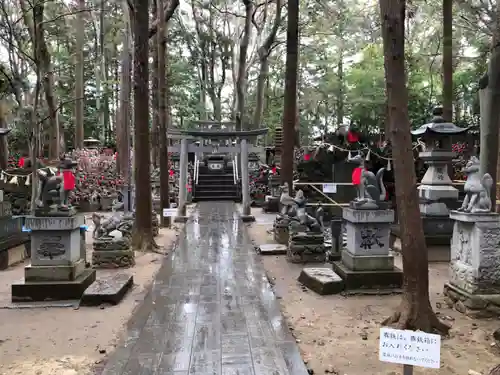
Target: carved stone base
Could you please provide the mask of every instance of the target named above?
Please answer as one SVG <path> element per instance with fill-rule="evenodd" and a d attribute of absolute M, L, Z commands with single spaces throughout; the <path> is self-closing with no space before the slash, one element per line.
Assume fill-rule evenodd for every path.
<path fill-rule="evenodd" d="M 293 263 L 312 263 L 325 262 L 326 258 L 326 248 L 324 244 L 324 234 L 308 233 L 295 233 L 290 235 L 287 253 L 287 260 Z"/>
<path fill-rule="evenodd" d="M 444 293 L 449 299 L 450 307 L 454 307 L 457 311 L 473 318 L 487 318 L 500 316 L 500 294 L 482 295 L 477 295 L 469 293 L 460 288 L 449 283 L 446 283 L 444 287 Z"/>
<path fill-rule="evenodd" d="M 333 271 L 343 279 L 345 285 L 345 289 L 348 294 L 384 294 L 401 293 L 401 289 L 403 284 L 403 272 L 395 266 L 392 270 L 357 271 L 349 269 L 346 265 L 341 262 L 333 262 Z"/>
<path fill-rule="evenodd" d="M 25 280 L 29 282 L 49 281 L 75 280 L 84 272 L 85 268 L 85 262 L 82 258 L 80 260 L 70 265 L 46 266 L 33 266 L 29 265 L 25 267 Z"/>
<path fill-rule="evenodd" d="M 130 239 L 127 237 L 120 238 L 106 237 L 102 237 L 94 240 L 93 247 L 94 251 L 104 251 L 125 250 L 129 250 L 131 245 Z"/>
<path fill-rule="evenodd" d="M 354 271 L 366 271 L 389 270 L 394 270 L 394 259 L 392 255 L 384 255 L 362 256 L 356 256 L 352 254 L 346 250 L 341 251 L 341 259 L 344 264 L 350 269 Z"/>
<path fill-rule="evenodd" d="M 135 255 L 133 250 L 109 250 L 105 251 L 94 251 L 92 254 L 92 264 L 94 268 L 112 269 L 117 268 L 127 268 L 131 267 L 135 265 Z"/>
<path fill-rule="evenodd" d="M 70 207 L 66 210 L 62 210 L 57 208 L 48 208 L 50 209 L 42 208 L 37 208 L 35 211 L 35 216 L 38 217 L 70 217 L 76 215 L 77 211 L 74 207 Z"/>
<path fill-rule="evenodd" d="M 54 281 L 34 282 L 22 281 L 11 285 L 12 298 L 11 296 L 12 302 L 54 301 L 63 300 L 79 300 L 88 286 L 94 282 L 96 277 L 96 271 L 91 269 L 87 269 L 78 277 L 72 281 Z"/>

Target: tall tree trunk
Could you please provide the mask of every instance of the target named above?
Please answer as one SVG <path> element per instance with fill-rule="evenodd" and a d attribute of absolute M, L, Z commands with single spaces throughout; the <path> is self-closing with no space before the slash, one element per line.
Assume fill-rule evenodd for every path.
<path fill-rule="evenodd" d="M 159 102 L 159 65 L 159 54 L 157 38 L 154 38 L 152 42 L 152 52 L 153 56 L 152 61 L 153 66 L 152 67 L 151 83 L 152 93 L 151 97 L 152 99 L 152 109 L 153 115 L 151 132 L 152 164 L 155 169 L 158 165 L 158 135 L 160 103 Z M 152 5 L 153 7 L 153 19 L 157 18 L 158 8 L 155 2 L 161 2 L 161 0 L 154 0 Z"/>
<path fill-rule="evenodd" d="M 290 189 L 292 189 L 293 177 L 294 153 L 295 136 L 297 100 L 298 57 L 298 40 L 299 32 L 298 28 L 299 16 L 299 0 L 288 0 L 288 21 L 287 26 L 286 55 L 285 85 L 284 98 L 283 129 L 283 137 L 281 161 L 281 178 L 283 183 L 287 182 Z"/>
<path fill-rule="evenodd" d="M 76 49 L 75 84 L 75 139 L 74 148 L 83 149 L 84 143 L 83 144 L 84 136 L 84 120 L 83 116 L 84 106 L 84 55 L 83 51 L 84 43 L 84 18 L 85 0 L 78 0 L 78 8 L 79 12 L 76 16 Z"/>
<path fill-rule="evenodd" d="M 446 333 L 449 327 L 439 321 L 432 309 L 429 299 L 428 259 L 422 224 L 419 211 L 416 184 L 408 110 L 408 93 L 406 85 L 404 40 L 405 41 L 404 25 L 406 8 L 405 0 L 380 0 L 386 86 L 386 91 L 388 98 L 389 116 L 393 153 L 395 182 L 398 187 L 396 194 L 398 213 L 401 230 L 401 238 L 403 253 L 404 289 L 401 306 L 398 311 L 384 322 L 389 324 L 396 323 L 398 328 L 402 329 L 421 330 L 427 332 L 435 330 Z"/>
<path fill-rule="evenodd" d="M 487 94 L 488 98 L 486 102 L 485 114 L 486 123 L 481 125 L 481 140 L 480 149 L 481 173 L 489 173 L 494 181 L 497 182 L 497 168 L 499 148 L 499 139 L 500 113 L 498 109 L 500 106 L 500 2 L 497 2 L 496 19 L 496 24 L 493 36 L 492 47 L 486 82 L 487 84 Z M 493 202 L 495 202 L 496 192 L 496 183 L 492 188 L 491 195 Z"/>
<path fill-rule="evenodd" d="M 453 38 L 452 26 L 453 18 L 453 0 L 442 0 L 443 24 L 443 58 L 442 62 L 443 82 L 443 117 L 446 121 L 451 122 L 453 117 Z"/>
<path fill-rule="evenodd" d="M 166 34 L 163 22 L 158 24 L 158 33 L 156 37 L 158 57 L 158 88 L 159 106 L 158 110 L 159 114 L 158 123 L 160 170 L 160 200 L 162 208 L 170 208 L 169 189 L 169 163 L 168 150 L 167 131 L 168 109 L 167 99 L 166 66 L 167 53 L 166 46 Z M 163 0 L 156 0 L 158 8 L 158 19 L 164 19 L 163 4 Z M 163 227 L 170 225 L 170 219 L 161 215 L 161 223 Z"/>
<path fill-rule="evenodd" d="M 134 31 L 134 123 L 135 130 L 134 137 L 135 177 L 136 202 L 141 202 L 136 205 L 135 220 L 135 229 L 133 237 L 133 248 L 144 251 L 152 250 L 158 246 L 154 243 L 152 223 L 152 205 L 150 171 L 151 162 L 150 153 L 149 100 L 149 0 L 134 0 L 134 15 L 133 19 Z"/>
<path fill-rule="evenodd" d="M 131 93 L 131 74 L 132 68 L 131 45 L 131 19 L 127 1 L 123 0 L 122 6 L 124 13 L 125 27 L 123 33 L 123 47 L 121 53 L 121 71 L 120 82 L 119 105 L 120 105 L 118 114 L 119 122 L 117 142 L 118 158 L 122 177 L 126 184 L 129 184 L 131 175 L 130 166 L 130 155 L 131 143 L 130 136 L 131 122 L 130 118 L 131 114 L 131 105 L 130 101 Z"/>
<path fill-rule="evenodd" d="M 259 129 L 264 109 L 264 96 L 266 84 L 268 80 L 269 70 L 269 61 L 268 61 L 272 46 L 276 39 L 277 32 L 281 22 L 282 0 L 276 0 L 276 8 L 275 17 L 272 28 L 269 34 L 258 51 L 260 63 L 260 68 L 257 82 L 256 99 L 256 103 L 253 118 L 252 126 Z"/>
<path fill-rule="evenodd" d="M 245 119 L 245 101 L 247 81 L 247 53 L 250 41 L 250 37 L 252 24 L 253 6 L 253 2 L 250 0 L 243 0 L 245 7 L 245 23 L 242 40 L 241 39 L 240 46 L 238 64 L 238 74 L 236 87 L 237 91 L 237 105 L 236 128 L 238 130 L 244 130 L 244 124 L 248 123 Z"/>
<path fill-rule="evenodd" d="M 36 60 L 40 66 L 40 70 L 45 97 L 49 113 L 49 149 L 48 158 L 52 161 L 59 159 L 61 147 L 61 141 L 58 114 L 57 100 L 54 93 L 54 77 L 51 62 L 51 58 L 44 37 L 44 25 L 43 21 L 44 7 L 44 2 L 38 0 L 33 7 L 33 25 L 28 20 L 28 28 L 33 30 L 33 39 L 36 43 L 39 50 L 39 55 Z M 29 12 L 23 0 L 20 3 L 24 13 Z M 29 17 L 25 17 L 26 22 Z M 32 26 L 36 23 L 36 27 Z"/>

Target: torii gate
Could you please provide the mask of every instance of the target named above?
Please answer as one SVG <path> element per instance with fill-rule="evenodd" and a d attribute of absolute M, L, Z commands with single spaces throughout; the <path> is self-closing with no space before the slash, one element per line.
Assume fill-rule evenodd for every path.
<path fill-rule="evenodd" d="M 191 152 L 196 154 L 211 153 L 216 149 L 218 153 L 224 153 L 240 155 L 240 164 L 242 187 L 242 197 L 243 209 L 241 215 L 242 221 L 252 221 L 256 219 L 251 215 L 250 204 L 248 162 L 248 156 L 249 152 L 263 152 L 265 148 L 247 144 L 254 141 L 259 137 L 267 134 L 269 128 L 264 128 L 246 131 L 240 131 L 234 130 L 235 122 L 201 121 L 197 121 L 198 129 L 192 130 L 188 130 L 173 128 L 167 130 L 167 135 L 169 139 L 176 140 L 180 140 L 180 145 L 169 146 L 169 152 L 180 152 L 179 175 L 179 202 L 177 215 L 175 219 L 176 222 L 183 222 L 187 221 L 186 210 L 187 187 L 188 153 Z M 224 140 L 226 144 L 214 146 L 208 143 L 213 139 Z M 194 142 L 199 141 L 199 146 Z M 237 145 L 232 145 L 235 140 Z"/>

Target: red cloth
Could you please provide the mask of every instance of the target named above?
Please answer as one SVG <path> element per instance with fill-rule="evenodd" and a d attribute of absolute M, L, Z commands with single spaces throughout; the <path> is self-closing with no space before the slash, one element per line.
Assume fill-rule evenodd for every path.
<path fill-rule="evenodd" d="M 18 164 L 19 168 L 23 168 L 25 164 L 25 157 L 21 157 L 19 160 Z"/>
<path fill-rule="evenodd" d="M 172 176 L 174 176 L 174 170 L 170 169 L 169 171 L 169 175 Z"/>
<path fill-rule="evenodd" d="M 304 156 L 304 160 L 307 161 L 311 160 L 310 159 L 310 154 L 305 154 Z"/>
<path fill-rule="evenodd" d="M 273 167 L 272 169 L 272 173 L 275 174 L 276 174 L 277 169 L 275 168 L 277 167 Z"/>
<path fill-rule="evenodd" d="M 347 135 L 347 139 L 349 143 L 355 143 L 359 141 L 359 137 L 357 133 L 350 131 L 349 131 Z"/>
<path fill-rule="evenodd" d="M 62 172 L 63 176 L 63 184 L 64 190 L 72 190 L 75 188 L 76 180 L 75 176 L 71 170 L 66 170 Z"/>
<path fill-rule="evenodd" d="M 357 168 L 355 168 L 352 173 L 352 181 L 353 185 L 359 185 L 361 182 L 361 176 L 363 168 L 359 167 Z"/>

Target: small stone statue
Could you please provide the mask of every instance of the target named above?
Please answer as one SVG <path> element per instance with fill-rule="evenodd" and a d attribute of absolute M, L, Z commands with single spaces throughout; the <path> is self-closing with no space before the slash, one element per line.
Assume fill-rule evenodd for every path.
<path fill-rule="evenodd" d="M 306 211 L 306 205 L 307 201 L 302 190 L 299 190 L 296 195 L 295 200 L 297 206 L 296 213 L 297 218 L 301 225 L 306 226 L 310 232 L 322 233 L 324 228 L 323 222 L 323 218 L 324 210 L 320 205 L 316 211 L 315 217 L 308 215 Z"/>
<path fill-rule="evenodd" d="M 464 187 L 464 191 L 466 194 L 462 206 L 457 210 L 459 211 L 469 213 L 487 213 L 491 211 L 492 207 L 491 195 L 491 190 L 494 182 L 492 178 L 488 173 L 484 174 L 481 178 L 479 173 L 480 165 L 479 159 L 475 156 L 472 156 L 467 163 L 463 171 L 468 176 Z"/>
<path fill-rule="evenodd" d="M 359 166 L 353 171 L 353 183 L 357 189 L 357 196 L 351 203 L 352 208 L 359 209 L 382 209 L 384 205 L 382 204 L 386 199 L 386 190 L 383 181 L 383 176 L 386 168 L 379 169 L 376 175 L 372 172 L 365 169 L 365 159 L 363 154 L 361 151 L 359 154 L 347 160 L 349 162 L 355 163 Z"/>
<path fill-rule="evenodd" d="M 295 216 L 295 208 L 296 210 L 297 203 L 294 198 L 291 197 L 289 191 L 289 187 L 287 182 L 285 182 L 280 188 L 281 190 L 280 203 L 282 207 L 280 213 L 283 216 Z"/>

